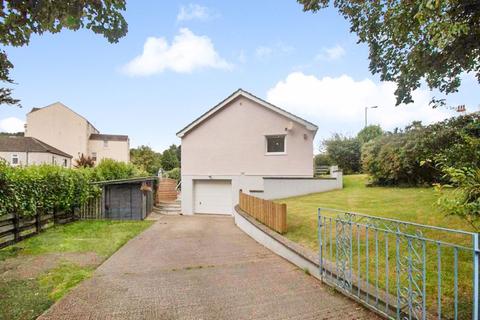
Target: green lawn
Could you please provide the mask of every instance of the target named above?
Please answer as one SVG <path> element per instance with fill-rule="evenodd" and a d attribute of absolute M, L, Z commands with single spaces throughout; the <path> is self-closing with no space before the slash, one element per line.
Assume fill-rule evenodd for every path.
<path fill-rule="evenodd" d="M 67 225 L 54 227 L 36 236 L 14 245 L 0 250 L 0 315 L 0 319 L 34 319 L 51 305 L 79 283 L 90 276 L 99 264 L 111 255 L 129 240 L 150 226 L 152 222 L 146 221 L 79 221 Z"/>
<path fill-rule="evenodd" d="M 317 227 L 317 211 L 319 207 L 345 210 L 377 216 L 397 219 L 417 223 L 471 231 L 471 227 L 464 221 L 457 217 L 447 216 L 436 207 L 438 195 L 433 188 L 366 187 L 368 179 L 365 175 L 344 176 L 344 189 L 335 191 L 277 200 L 287 204 L 287 221 L 288 229 L 285 236 L 290 239 L 314 250 L 318 250 Z M 458 257 L 459 265 L 459 316 L 468 316 L 470 311 L 472 284 L 472 255 L 460 252 Z M 446 306 L 444 310 L 445 314 L 451 315 L 453 296 L 453 250 L 444 249 L 442 253 L 442 284 L 443 302 Z M 437 264 L 436 245 L 427 245 L 427 302 L 433 314 L 436 308 Z M 377 234 L 379 243 L 379 287 L 385 287 L 385 237 L 383 233 Z M 389 238 L 389 280 L 395 279 L 395 241 L 394 237 Z M 375 232 L 370 231 L 369 259 L 370 263 L 369 272 L 370 279 L 375 279 L 375 267 L 373 258 L 375 254 L 374 242 Z M 441 234 L 441 240 L 450 241 L 468 246 L 470 239 L 448 234 Z M 365 258 L 365 231 L 361 230 L 361 264 L 360 273 L 366 275 Z M 354 263 L 353 272 L 358 273 L 356 269 L 357 245 L 354 239 L 353 251 Z M 333 240 L 333 253 L 331 261 L 335 259 L 335 243 Z M 431 234 L 427 232 L 427 236 L 439 238 L 437 234 Z M 325 209 L 324 214 L 328 216 L 334 215 Z M 327 241 L 327 255 L 331 249 Z M 352 234 L 356 235 L 355 227 Z"/>

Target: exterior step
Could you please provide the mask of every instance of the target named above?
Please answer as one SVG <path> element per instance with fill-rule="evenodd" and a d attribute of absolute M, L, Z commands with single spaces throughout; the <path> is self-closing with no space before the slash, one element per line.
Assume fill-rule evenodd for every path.
<path fill-rule="evenodd" d="M 168 215 L 178 215 L 182 213 L 181 210 L 181 200 L 177 200 L 173 202 L 161 202 L 155 207 L 155 211 L 161 214 Z"/>

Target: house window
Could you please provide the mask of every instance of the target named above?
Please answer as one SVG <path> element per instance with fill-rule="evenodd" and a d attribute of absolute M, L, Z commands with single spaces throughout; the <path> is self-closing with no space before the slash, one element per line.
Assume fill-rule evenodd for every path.
<path fill-rule="evenodd" d="M 92 160 L 95 161 L 97 160 L 97 153 L 96 152 L 92 152 Z"/>
<path fill-rule="evenodd" d="M 13 154 L 11 158 L 11 164 L 14 165 L 18 165 L 19 163 L 19 158 L 17 154 Z"/>
<path fill-rule="evenodd" d="M 108 140 L 104 140 L 103 143 L 105 148 L 109 147 L 108 146 Z"/>
<path fill-rule="evenodd" d="M 269 154 L 282 154 L 286 153 L 285 136 L 286 135 L 273 135 L 271 136 L 267 136 L 266 139 L 266 153 Z"/>
<path fill-rule="evenodd" d="M 63 166 L 66 167 L 68 166 L 68 163 L 67 159 L 63 159 Z"/>

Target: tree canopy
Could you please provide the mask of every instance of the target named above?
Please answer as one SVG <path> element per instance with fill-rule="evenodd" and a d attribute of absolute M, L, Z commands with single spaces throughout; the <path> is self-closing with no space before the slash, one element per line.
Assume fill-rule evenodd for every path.
<path fill-rule="evenodd" d="M 89 0 L 32 0 L 28 1 L 6 0 L 0 2 L 0 43 L 4 46 L 10 46 L 19 47 L 28 45 L 32 34 L 57 33 L 63 29 L 76 30 L 83 28 L 92 30 L 94 33 L 103 35 L 111 43 L 116 43 L 122 37 L 126 35 L 128 28 L 127 23 L 122 14 L 126 5 L 126 0 L 111 0 L 107 1 Z M 5 50 L 0 49 L 0 81 L 12 84 L 13 80 L 9 74 L 13 66 Z M 12 89 L 3 87 L 0 91 L 0 104 L 18 105 L 20 100 L 12 97 Z"/>
<path fill-rule="evenodd" d="M 152 175 L 157 175 L 161 165 L 162 154 L 156 152 L 149 147 L 143 145 L 136 148 L 132 148 L 130 151 L 131 163 L 142 169 Z"/>
<path fill-rule="evenodd" d="M 461 75 L 465 72 L 473 72 L 480 83 L 480 0 L 419 0 L 409 1 L 395 0 L 391 1 L 321 0 L 298 0 L 304 7 L 305 11 L 317 11 L 332 5 L 351 23 L 351 31 L 357 34 L 361 43 L 365 43 L 369 45 L 370 72 L 380 75 L 382 81 L 393 81 L 397 84 L 396 95 L 396 104 L 413 102 L 412 91 L 419 88 L 423 79 L 429 87 L 438 89 L 445 94 L 456 92 L 461 84 Z"/>

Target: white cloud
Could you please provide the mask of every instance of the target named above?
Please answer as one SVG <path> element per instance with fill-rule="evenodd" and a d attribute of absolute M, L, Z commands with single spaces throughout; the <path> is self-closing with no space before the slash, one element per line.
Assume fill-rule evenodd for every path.
<path fill-rule="evenodd" d="M 177 20 L 178 22 L 194 20 L 198 20 L 205 21 L 211 19 L 213 16 L 212 12 L 206 7 L 196 4 L 189 4 L 186 6 L 182 5 L 179 12 L 177 16 Z"/>
<path fill-rule="evenodd" d="M 256 48 L 255 52 L 255 56 L 260 59 L 265 59 L 270 57 L 274 55 L 286 55 L 290 54 L 295 50 L 294 47 L 293 47 L 282 42 L 278 42 L 272 45 L 262 45 Z"/>
<path fill-rule="evenodd" d="M 312 75 L 307 75 L 301 72 L 295 72 L 288 75 L 285 80 L 280 81 L 267 92 L 267 100 L 276 105 L 286 108 L 292 112 L 310 119 L 320 127 L 319 133 L 324 138 L 333 132 L 354 134 L 364 126 L 364 107 L 377 105 L 379 109 L 369 110 L 368 123 L 380 124 L 384 129 L 392 129 L 396 127 L 402 127 L 414 120 L 420 120 L 427 123 L 441 120 L 451 115 L 449 111 L 442 109 L 432 109 L 429 105 L 431 95 L 429 91 L 421 89 L 414 91 L 413 95 L 414 103 L 395 107 L 395 94 L 396 84 L 389 82 L 376 83 L 369 79 L 357 81 L 347 75 L 334 78 L 330 77 L 318 78 Z"/>
<path fill-rule="evenodd" d="M 189 73 L 198 69 L 208 68 L 228 70 L 232 68 L 232 65 L 222 58 L 220 56 L 215 49 L 211 39 L 206 36 L 197 36 L 187 28 L 182 28 L 174 38 L 171 44 L 164 38 L 148 37 L 145 43 L 142 54 L 136 57 L 123 67 L 123 71 L 128 74 L 134 76 L 146 76 L 161 73 L 168 70 L 180 73 Z"/>
<path fill-rule="evenodd" d="M 316 60 L 325 60 L 330 61 L 337 60 L 341 58 L 346 55 L 346 51 L 345 50 L 342 46 L 338 45 L 335 46 L 330 48 L 327 48 L 323 49 L 321 53 L 316 56 Z"/>
<path fill-rule="evenodd" d="M 25 121 L 15 117 L 10 117 L 0 120 L 0 131 L 5 132 L 12 133 L 19 132 L 23 132 L 24 130 Z"/>

